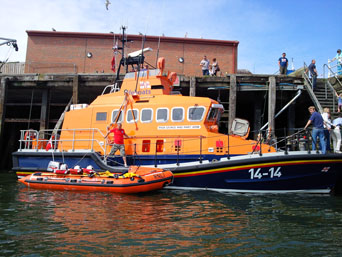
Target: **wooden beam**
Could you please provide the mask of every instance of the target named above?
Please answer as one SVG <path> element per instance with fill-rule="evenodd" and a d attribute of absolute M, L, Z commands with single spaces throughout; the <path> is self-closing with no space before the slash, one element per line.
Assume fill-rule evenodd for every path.
<path fill-rule="evenodd" d="M 294 102 L 288 107 L 287 118 L 287 129 L 288 127 L 287 135 L 291 135 L 295 133 L 295 123 L 296 113 L 295 109 L 296 105 L 296 102 Z"/>
<path fill-rule="evenodd" d="M 2 77 L 1 79 L 0 90 L 0 142 L 2 142 L 2 137 L 4 125 L 5 113 L 5 105 L 6 97 L 7 81 L 6 77 Z M 0 146 L 1 148 L 1 143 Z"/>
<path fill-rule="evenodd" d="M 274 136 L 275 120 L 274 121 L 276 102 L 276 80 L 274 76 L 270 77 L 269 78 L 269 88 L 268 107 L 268 132 L 272 138 Z"/>
<path fill-rule="evenodd" d="M 254 108 L 254 118 L 253 125 L 254 129 L 253 130 L 255 131 L 253 137 L 254 135 L 254 140 L 257 140 L 258 132 L 260 129 L 262 125 L 261 123 L 262 121 L 262 101 L 256 101 Z"/>
<path fill-rule="evenodd" d="M 29 119 L 25 118 L 21 119 L 15 118 L 5 118 L 4 121 L 6 123 L 30 123 L 28 122 L 33 123 L 39 123 L 42 121 L 39 119 Z M 49 119 L 49 123 L 55 123 L 59 120 L 55 119 L 51 119 L 50 121 Z"/>
<path fill-rule="evenodd" d="M 47 90 L 43 90 L 42 93 L 42 102 L 41 107 L 40 124 L 40 130 L 44 130 L 47 129 L 47 122 L 48 98 L 49 91 Z"/>
<path fill-rule="evenodd" d="M 78 102 L 78 97 L 79 81 L 79 76 L 77 75 L 76 74 L 73 78 L 73 104 L 77 104 Z"/>
<path fill-rule="evenodd" d="M 228 132 L 230 135 L 231 131 L 231 128 L 233 121 L 236 117 L 236 75 L 232 75 L 234 74 L 230 75 L 230 82 L 229 101 L 229 111 L 228 128 Z"/>
<path fill-rule="evenodd" d="M 190 88 L 189 92 L 190 90 L 189 95 L 192 96 L 196 96 L 196 77 L 191 77 L 190 80 Z"/>

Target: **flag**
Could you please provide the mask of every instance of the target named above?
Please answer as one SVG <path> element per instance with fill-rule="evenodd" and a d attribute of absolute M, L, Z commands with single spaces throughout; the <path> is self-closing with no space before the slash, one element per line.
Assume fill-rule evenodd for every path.
<path fill-rule="evenodd" d="M 116 40 L 115 44 L 112 49 L 114 50 L 114 54 L 111 62 L 111 69 L 114 73 L 116 69 L 115 67 L 116 65 L 115 66 L 116 62 L 116 56 L 118 53 L 118 40 Z M 114 36 L 114 42 L 115 40 L 115 34 Z"/>
<path fill-rule="evenodd" d="M 46 151 L 50 150 L 52 146 L 52 137 L 51 137 L 48 142 L 45 149 L 46 149 Z"/>
<path fill-rule="evenodd" d="M 115 71 L 115 56 L 113 56 L 111 63 L 111 69 L 114 73 Z"/>

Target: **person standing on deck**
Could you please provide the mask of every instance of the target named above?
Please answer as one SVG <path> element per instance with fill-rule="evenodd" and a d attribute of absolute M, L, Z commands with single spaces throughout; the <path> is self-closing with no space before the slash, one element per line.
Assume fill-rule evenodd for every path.
<path fill-rule="evenodd" d="M 130 138 L 125 132 L 123 128 L 122 130 L 122 125 L 121 123 L 117 123 L 117 128 L 115 125 L 114 128 L 108 131 L 105 137 L 106 138 L 110 133 L 114 133 L 114 143 L 109 154 L 110 155 L 114 155 L 118 149 L 119 151 L 120 149 L 120 154 L 122 157 L 124 162 L 124 166 L 127 167 L 126 154 L 125 152 L 124 137 L 126 138 Z"/>
<path fill-rule="evenodd" d="M 330 143 L 330 132 L 332 123 L 331 120 L 330 109 L 328 108 L 324 108 L 323 111 L 322 116 L 324 123 L 324 134 L 326 142 L 326 150 L 329 151 L 331 150 Z"/>
<path fill-rule="evenodd" d="M 288 60 L 286 57 L 286 53 L 284 53 L 283 52 L 282 57 L 279 58 L 278 63 L 279 67 L 279 71 L 281 75 L 285 75 L 287 74 Z"/>
<path fill-rule="evenodd" d="M 311 116 L 308 121 L 304 128 L 305 131 L 309 125 L 312 124 L 313 124 L 312 136 L 312 150 L 316 150 L 317 137 L 319 137 L 320 144 L 321 148 L 323 154 L 326 154 L 326 147 L 324 135 L 324 122 L 321 114 L 315 111 L 315 107 L 314 106 L 310 106 L 308 109 L 311 115 Z"/>
<path fill-rule="evenodd" d="M 341 133 L 340 129 L 342 126 L 342 114 L 340 113 L 338 117 L 339 118 L 334 119 L 332 124 L 333 124 L 334 129 L 332 131 L 331 136 L 332 134 L 333 144 L 334 152 L 337 153 L 341 153 L 340 149 L 341 145 Z"/>

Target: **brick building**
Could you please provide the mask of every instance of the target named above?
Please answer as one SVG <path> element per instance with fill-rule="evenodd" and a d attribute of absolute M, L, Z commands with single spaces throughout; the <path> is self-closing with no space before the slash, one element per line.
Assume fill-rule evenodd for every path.
<path fill-rule="evenodd" d="M 110 33 L 92 33 L 70 32 L 44 31 L 27 31 L 28 38 L 25 73 L 92 73 L 96 72 L 113 73 L 111 70 L 111 61 L 113 56 L 114 34 Z M 150 47 L 154 51 L 145 53 L 145 61 L 155 67 L 159 43 L 159 57 L 165 57 L 166 61 L 166 69 L 185 75 L 201 75 L 201 68 L 199 64 L 205 54 L 211 60 L 216 57 L 222 72 L 232 73 L 236 73 L 237 69 L 237 61 L 238 41 L 233 41 L 170 37 L 146 36 L 146 41 L 144 47 Z M 142 45 L 142 36 L 138 35 L 127 35 L 127 44 L 126 53 L 134 52 L 141 49 Z M 180 56 L 184 59 L 183 63 L 179 62 Z M 121 57 L 120 53 L 117 58 L 117 64 Z M 115 37 L 121 39 L 121 35 L 115 35 Z"/>

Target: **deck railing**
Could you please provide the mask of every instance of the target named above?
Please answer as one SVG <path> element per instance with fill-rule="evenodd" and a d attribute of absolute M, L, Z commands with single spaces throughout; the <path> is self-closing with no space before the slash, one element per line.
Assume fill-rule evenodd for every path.
<path fill-rule="evenodd" d="M 21 130 L 20 144 L 19 151 L 25 150 L 38 151 L 43 151 L 64 152 L 63 145 L 67 143 L 69 147 L 67 151 L 71 152 L 81 150 L 89 152 L 94 152 L 100 149 L 103 154 L 103 160 L 105 160 L 111 145 L 105 138 L 105 134 L 100 129 L 67 129 L 63 130 L 56 130 L 57 134 L 52 134 L 53 130 Z M 203 147 L 209 147 L 203 144 L 203 139 L 209 139 L 208 137 L 202 136 L 190 136 L 186 137 L 180 136 L 169 136 L 157 136 L 135 137 L 135 139 L 140 139 L 143 143 L 124 144 L 132 149 L 132 159 L 138 158 L 137 149 L 142 149 L 144 145 L 143 140 L 146 139 L 151 140 L 148 144 L 150 148 L 149 155 L 154 155 L 154 162 L 156 167 L 158 163 L 158 155 L 165 154 L 164 150 L 159 149 L 158 141 L 163 141 L 163 147 L 170 149 L 171 144 L 177 145 L 177 140 L 181 140 L 183 145 L 192 145 L 194 150 L 184 152 L 184 147 L 175 147 L 173 151 L 167 153 L 171 156 L 174 155 L 178 166 L 181 161 L 180 155 L 196 155 L 197 159 L 201 164 L 204 159 L 203 152 Z M 227 145 L 222 145 L 219 155 L 229 159 L 235 147 L 251 147 L 249 154 L 263 154 L 261 145 L 269 145 L 269 149 L 274 146 L 278 151 L 285 151 L 285 153 L 291 148 L 297 148 L 297 150 L 304 150 L 299 147 L 301 141 L 303 149 L 303 141 L 308 145 L 304 149 L 310 151 L 309 145 L 309 136 L 306 134 L 306 141 L 302 129 L 296 129 L 294 134 L 283 138 L 278 138 L 279 141 L 269 142 L 262 137 L 257 141 L 247 141 L 243 144 L 239 145 L 230 145 L 229 137 L 227 134 Z M 61 140 L 59 137 L 60 133 L 72 133 L 72 138 Z M 210 138 L 213 140 L 218 139 L 222 139 L 222 134 Z M 90 146 L 81 149 L 79 143 Z M 79 134 L 83 135 L 87 135 L 88 138 L 79 138 Z M 213 147 L 213 154 L 218 154 L 218 150 Z M 266 134 L 266 131 L 259 131 L 260 135 Z M 276 146 L 281 143 L 282 149 Z M 49 143 L 52 148 L 47 147 Z M 151 139 L 156 139 L 153 143 Z"/>

